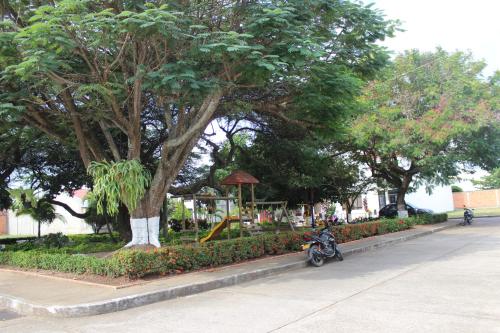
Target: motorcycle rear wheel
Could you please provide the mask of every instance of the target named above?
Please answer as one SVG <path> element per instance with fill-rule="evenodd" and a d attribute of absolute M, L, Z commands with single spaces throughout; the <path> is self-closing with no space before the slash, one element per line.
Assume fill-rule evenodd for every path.
<path fill-rule="evenodd" d="M 308 253 L 308 255 L 309 261 L 312 265 L 318 267 L 322 266 L 324 262 L 324 258 L 322 256 L 315 253 L 317 251 L 319 252 L 320 250 L 318 245 L 313 245 L 309 248 Z"/>

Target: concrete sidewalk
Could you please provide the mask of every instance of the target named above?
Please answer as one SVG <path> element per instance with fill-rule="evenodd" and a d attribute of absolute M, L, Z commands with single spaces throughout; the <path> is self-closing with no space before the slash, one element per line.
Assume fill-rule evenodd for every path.
<path fill-rule="evenodd" d="M 121 289 L 112 288 L 107 286 L 84 284 L 71 280 L 0 270 L 0 307 L 5 307 L 21 314 L 30 315 L 69 317 L 77 317 L 101 314 L 118 311 L 166 300 L 242 283 L 289 270 L 305 267 L 306 263 L 304 253 L 294 253 L 285 255 L 266 258 L 220 268 L 190 273 L 172 277 L 158 279 L 144 284 Z M 451 220 L 435 225 L 417 226 L 413 229 L 395 233 L 372 237 L 339 245 L 344 257 L 354 254 L 401 242 L 419 237 L 456 226 L 458 220 Z"/>

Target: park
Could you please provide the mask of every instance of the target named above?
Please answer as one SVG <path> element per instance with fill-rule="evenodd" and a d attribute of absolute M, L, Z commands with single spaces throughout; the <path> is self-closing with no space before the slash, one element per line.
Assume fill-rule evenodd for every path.
<path fill-rule="evenodd" d="M 469 50 L 450 50 L 437 45 L 428 51 L 410 47 L 396 54 L 382 44 L 403 32 L 402 23 L 369 4 L 355 1 L 85 1 L 73 0 L 30 2 L 15 0 L 2 3 L 0 33 L 0 283 L 0 307 L 21 316 L 83 317 L 120 311 L 190 295 L 243 285 L 281 273 L 291 279 L 292 270 L 333 271 L 350 263 L 326 260 L 325 267 L 309 267 L 316 255 L 327 256 L 329 244 L 347 259 L 359 260 L 393 246 L 405 254 L 404 244 L 424 243 L 427 238 L 447 241 L 435 251 L 456 251 L 458 234 L 471 238 L 466 243 L 475 248 L 478 239 L 498 233 L 495 216 L 500 216 L 500 158 L 499 73 Z M 402 267 L 379 261 L 394 273 Z M 321 234 L 327 229 L 330 241 L 322 243 Z M 410 266 L 416 262 L 387 255 Z M 460 187 L 469 175 L 473 175 L 465 190 Z M 421 258 L 435 258 L 427 251 Z M 338 281 L 342 273 L 332 273 Z"/>

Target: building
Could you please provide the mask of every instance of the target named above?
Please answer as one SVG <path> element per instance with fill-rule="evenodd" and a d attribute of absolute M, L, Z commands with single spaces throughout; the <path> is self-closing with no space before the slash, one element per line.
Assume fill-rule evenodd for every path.
<path fill-rule="evenodd" d="M 54 206 L 58 217 L 51 224 L 41 224 L 41 234 L 44 235 L 51 233 L 56 233 L 60 232 L 64 234 L 86 234 L 93 233 L 91 226 L 87 224 L 84 220 L 73 216 L 63 208 L 59 206 Z M 38 233 L 38 222 L 27 215 L 23 215 L 17 216 L 13 210 L 0 212 L 0 234 L 27 236 L 36 236 Z M 87 192 L 86 190 L 77 190 L 73 196 L 66 194 L 62 194 L 56 197 L 57 200 L 67 204 L 76 212 L 81 213 L 85 212 L 84 198 Z"/>
<path fill-rule="evenodd" d="M 451 186 L 447 185 L 448 186 L 435 186 L 430 194 L 427 192 L 424 186 L 420 186 L 416 191 L 406 194 L 405 199 L 408 204 L 421 208 L 431 209 L 436 213 L 448 212 L 454 210 L 453 196 L 452 193 Z M 369 191 L 363 194 L 359 197 L 355 201 L 351 215 L 352 219 L 363 217 L 377 216 L 381 208 L 390 203 L 396 203 L 397 190 L 380 190 L 378 191 Z M 345 219 L 345 213 L 343 217 Z"/>

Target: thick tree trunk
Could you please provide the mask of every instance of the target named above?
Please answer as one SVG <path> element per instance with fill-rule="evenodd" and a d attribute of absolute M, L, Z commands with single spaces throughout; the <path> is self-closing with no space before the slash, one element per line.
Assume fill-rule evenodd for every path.
<path fill-rule="evenodd" d="M 132 233 L 132 240 L 124 247 L 128 247 L 142 245 L 152 245 L 156 247 L 162 247 L 159 241 L 160 213 L 160 209 L 151 205 L 149 198 L 149 190 L 140 202 L 137 208 L 131 213 L 130 222 Z"/>
<path fill-rule="evenodd" d="M 124 247 L 129 247 L 139 245 L 152 245 L 157 247 L 161 246 L 159 241 L 160 219 L 161 209 L 167 192 L 172 182 L 176 177 L 172 175 L 177 175 L 184 162 L 188 155 L 181 158 L 176 165 L 167 165 L 165 172 L 168 176 L 163 178 L 163 182 L 157 182 L 152 184 L 151 188 L 147 190 L 144 196 L 140 201 L 136 209 L 130 215 L 130 225 L 132 233 L 132 240 Z"/>
<path fill-rule="evenodd" d="M 121 240 L 127 241 L 131 239 L 132 235 L 132 232 L 130 226 L 130 216 L 127 208 L 122 204 L 123 205 L 120 205 L 118 214 L 116 218 L 116 229 L 118 232 Z"/>
<path fill-rule="evenodd" d="M 352 214 L 352 203 L 351 205 L 348 201 L 346 204 L 346 222 L 349 223 L 350 223 Z"/>
<path fill-rule="evenodd" d="M 403 178 L 401 185 L 398 191 L 397 198 L 397 203 L 398 217 L 408 217 L 408 212 L 406 208 L 405 197 L 412 179 L 412 176 L 406 175 L 404 175 Z"/>
<path fill-rule="evenodd" d="M 112 242 L 115 243 L 116 243 L 116 240 L 113 235 L 111 226 L 110 225 L 109 220 L 107 214 L 104 214 L 103 218 L 105 219 L 106 226 L 108 230 L 108 233 Z"/>

